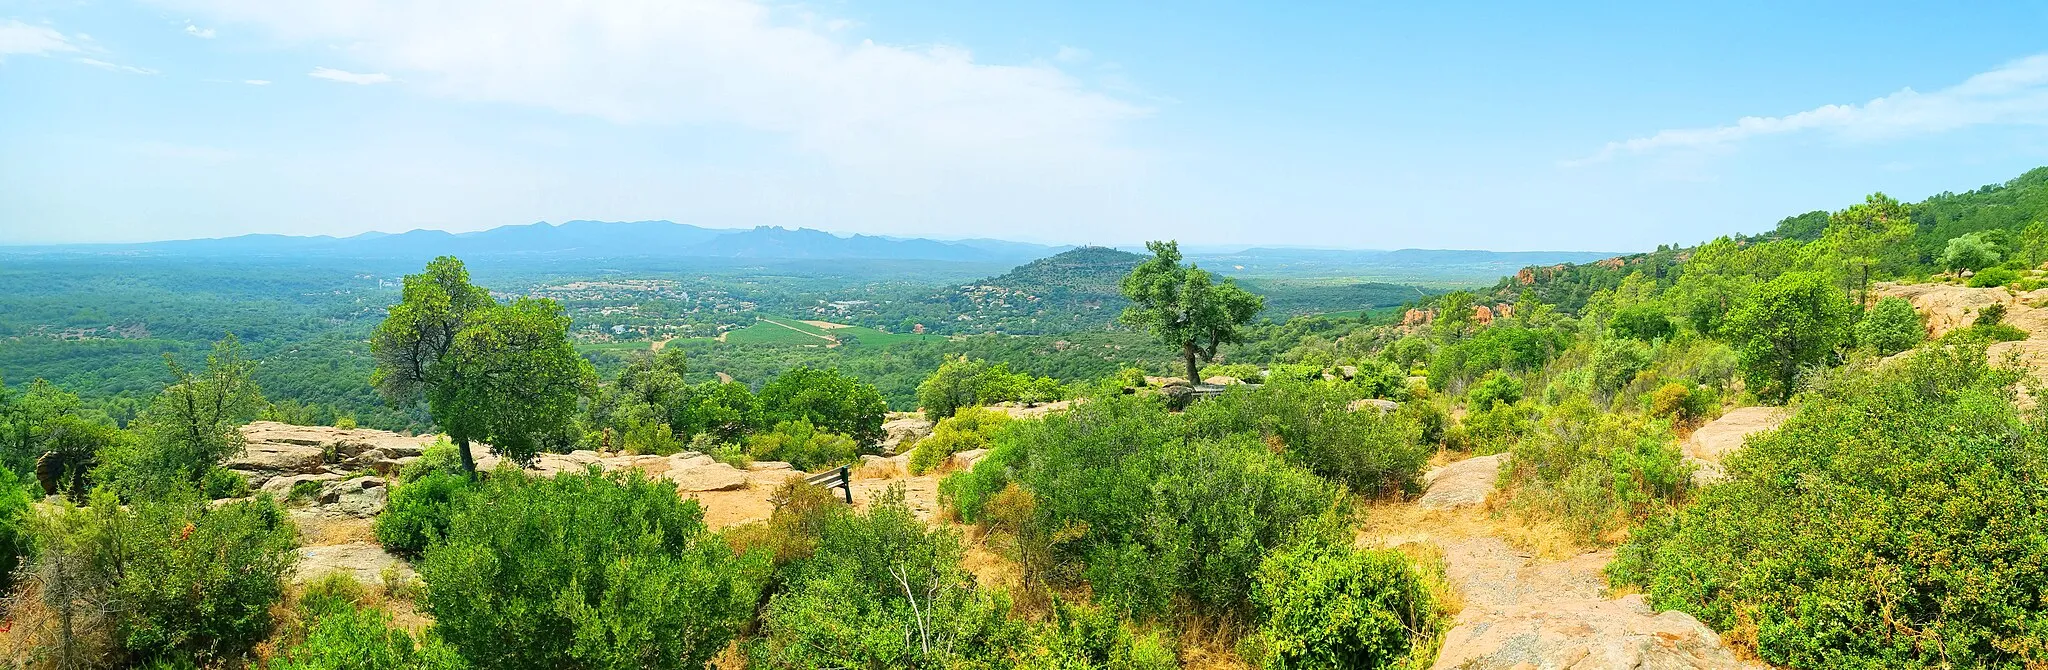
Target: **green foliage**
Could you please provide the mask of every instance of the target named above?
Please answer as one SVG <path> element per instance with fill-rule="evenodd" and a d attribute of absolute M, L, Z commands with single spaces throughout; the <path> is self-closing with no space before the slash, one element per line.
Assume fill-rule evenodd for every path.
<path fill-rule="evenodd" d="M 12 593 L 17 569 L 30 550 L 31 501 L 37 498 L 30 493 L 30 485 L 22 481 L 9 469 L 0 465 L 0 593 Z"/>
<path fill-rule="evenodd" d="M 1467 394 L 1468 406 L 1477 410 L 1491 409 L 1498 404 L 1506 404 L 1511 405 L 1522 400 L 1524 390 L 1521 381 L 1512 376 L 1496 373 L 1490 375 L 1471 387 Z"/>
<path fill-rule="evenodd" d="M 815 427 L 806 419 L 778 422 L 773 430 L 748 437 L 745 443 L 748 455 L 755 460 L 787 461 L 795 469 L 805 471 L 853 462 L 860 453 L 852 438 Z"/>
<path fill-rule="evenodd" d="M 1446 390 L 1492 371 L 1523 373 L 1539 370 L 1560 352 L 1569 346 L 1569 334 L 1553 329 L 1534 329 L 1509 325 L 1494 325 L 1480 330 L 1467 339 L 1438 349 L 1429 359 L 1428 379 L 1431 389 Z"/>
<path fill-rule="evenodd" d="M 1013 481 L 1034 494 L 1037 501 L 1030 524 L 1051 536 L 1057 529 L 1077 529 L 1079 534 L 1055 545 L 1056 561 L 1082 566 L 1076 577 L 1087 581 L 1098 600 L 1135 614 L 1160 614 L 1179 601 L 1210 614 L 1248 614 L 1252 575 L 1262 556 L 1295 535 L 1300 523 L 1329 511 L 1337 499 L 1337 488 L 1286 462 L 1249 435 L 1237 434 L 1221 438 L 1188 435 L 1157 401 L 1129 396 L 1095 398 L 1065 413 L 1015 424 L 998 435 L 998 447 L 969 471 L 950 477 L 942 492 L 965 519 L 980 521 L 994 495 Z"/>
<path fill-rule="evenodd" d="M 762 416 L 757 398 L 744 384 L 713 381 L 698 385 L 691 390 L 683 425 L 688 432 L 711 435 L 720 442 L 736 442 L 760 427 Z"/>
<path fill-rule="evenodd" d="M 1278 380 L 1256 389 L 1236 388 L 1218 398 L 1192 406 L 1187 413 L 1191 431 L 1222 440 L 1237 434 L 1249 434 L 1278 449 L 1287 461 L 1358 492 L 1383 496 L 1416 489 L 1418 475 L 1431 450 L 1420 440 L 1420 427 L 1397 415 L 1383 416 L 1372 408 L 1353 412 L 1349 405 L 1359 398 L 1353 386 L 1325 381 Z"/>
<path fill-rule="evenodd" d="M 806 421 L 820 429 L 850 437 L 861 448 L 871 447 L 883 439 L 882 423 L 888 407 L 876 388 L 833 369 L 819 369 L 800 366 L 786 371 L 761 389 L 758 398 L 764 419 L 775 424 L 799 420 Z"/>
<path fill-rule="evenodd" d="M 933 419 L 953 416 L 957 409 L 1009 401 L 1030 402 L 1046 402 L 1060 399 L 1063 390 L 1057 380 L 1011 372 L 1007 363 L 990 364 L 986 361 L 958 356 L 946 361 L 917 388 L 918 404 Z"/>
<path fill-rule="evenodd" d="M 1556 519 L 1585 542 L 1596 543 L 1635 520 L 1680 502 L 1691 486 L 1692 468 L 1684 462 L 1665 425 L 1623 415 L 1601 413 L 1587 400 L 1575 397 L 1551 410 L 1536 428 L 1516 443 L 1501 476 L 1501 489 L 1509 494 L 1509 504 L 1515 509 Z"/>
<path fill-rule="evenodd" d="M 912 474 L 921 475 L 940 466 L 953 454 L 963 451 L 988 448 L 996 432 L 1009 422 L 1008 414 L 996 410 L 965 407 L 952 416 L 938 422 L 931 435 L 917 441 L 912 450 L 908 465 Z"/>
<path fill-rule="evenodd" d="M 336 576 L 326 581 L 316 583 L 302 599 L 299 615 L 306 620 L 307 628 L 302 637 L 280 650 L 276 659 L 266 666 L 271 670 L 458 670 L 470 667 L 455 651 L 430 633 L 418 642 L 407 631 L 394 625 L 389 614 L 356 602 L 360 595 L 339 597 L 322 592 L 322 588 L 341 583 L 361 591 L 352 578 Z"/>
<path fill-rule="evenodd" d="M 1355 550 L 1344 544 L 1299 541 L 1271 554 L 1260 564 L 1251 596 L 1259 612 L 1260 624 L 1250 646 L 1261 651 L 1260 666 L 1276 670 L 1323 670 L 1412 667 L 1412 654 L 1426 651 L 1415 644 L 1421 638 L 1437 634 L 1446 627 L 1436 599 L 1410 559 L 1394 550 Z"/>
<path fill-rule="evenodd" d="M 638 474 L 563 474 L 550 478 L 533 478 L 503 470 L 490 477 L 457 509 L 444 541 L 434 546 L 420 565 L 437 631 L 473 665 L 497 668 L 597 668 L 698 667 L 720 650 L 749 618 L 766 574 L 766 555 L 738 555 L 705 531 L 698 503 L 680 498 L 672 483 L 649 480 Z"/>
<path fill-rule="evenodd" d="M 973 578 L 960 567 L 962 551 L 956 532 L 928 527 L 906 506 L 899 486 L 877 497 L 863 513 L 855 514 L 835 505 L 817 521 L 815 551 L 788 564 L 781 573 L 785 588 L 770 599 L 761 616 L 761 635 L 751 647 L 752 668 L 903 668 L 1010 667 L 1002 662 L 1022 641 L 1024 628 L 1008 618 L 1009 602 L 1003 595 L 974 588 Z"/>
<path fill-rule="evenodd" d="M 564 451 L 580 437 L 574 424 L 579 400 L 595 383 L 595 372 L 575 351 L 567 336 L 569 320 L 558 304 L 548 299 L 519 298 L 508 304 L 487 306 L 470 313 L 441 364 L 447 380 L 427 393 L 428 404 L 443 429 L 461 445 L 467 440 L 487 441 L 498 455 L 525 465 L 544 451 Z"/>
<path fill-rule="evenodd" d="M 1636 340 L 1624 339 L 1606 339 L 1598 342 L 1594 349 L 1589 363 L 1590 381 L 1595 392 L 1602 394 L 1612 394 L 1620 390 L 1651 364 L 1651 351 L 1648 345 Z"/>
<path fill-rule="evenodd" d="M 1921 317 L 1908 301 L 1895 297 L 1887 297 L 1879 300 L 1855 327 L 1856 340 L 1862 345 L 1870 348 L 1881 356 L 1887 356 L 1913 348 L 1926 338 L 1926 332 Z"/>
<path fill-rule="evenodd" d="M 166 360 L 176 381 L 164 390 L 137 421 L 134 440 L 116 440 L 103 448 L 94 478 L 129 496 L 157 496 L 177 487 L 201 484 L 209 472 L 245 448 L 239 426 L 257 415 L 264 403 L 250 376 L 256 364 L 245 357 L 237 339 L 231 335 L 216 344 L 203 373 L 193 375 L 167 356 Z"/>
<path fill-rule="evenodd" d="M 82 494 L 86 473 L 99 451 L 125 437 L 106 418 L 91 415 L 77 396 L 39 379 L 17 392 L 0 382 L 0 466 L 26 477 L 37 471 L 38 463 L 47 452 L 59 470 L 54 479 Z"/>
<path fill-rule="evenodd" d="M 1743 375 L 1750 391 L 1769 401 L 1782 402 L 1790 398 L 1802 369 L 1828 364 L 1836 354 L 1836 348 L 1847 339 L 1852 308 L 1839 289 L 1823 275 L 1804 272 L 1786 273 L 1760 286 L 1751 298 L 1730 316 L 1728 328 L 1739 348 Z"/>
<path fill-rule="evenodd" d="M 1651 398 L 1649 412 L 1651 416 L 1670 420 L 1679 425 L 1690 425 L 1709 419 L 1719 407 L 1720 396 L 1712 387 L 1705 385 L 1690 385 L 1679 382 L 1668 382 L 1656 389 Z"/>
<path fill-rule="evenodd" d="M 1028 649 L 1015 667 L 1027 670 L 1169 670 L 1181 667 L 1173 650 L 1158 634 L 1134 635 L 1125 621 L 1110 610 L 1078 605 L 1055 599 L 1049 623 L 1036 629 Z"/>
<path fill-rule="evenodd" d="M 1967 282 L 1968 287 L 1981 288 L 1988 288 L 2008 285 L 2018 281 L 2019 277 L 2018 273 L 2008 268 L 2002 267 L 1991 267 L 1975 273 Z"/>
<path fill-rule="evenodd" d="M 418 459 L 403 466 L 399 473 L 400 483 L 409 483 L 435 473 L 460 475 L 464 474 L 457 447 L 442 436 L 426 447 Z"/>
<path fill-rule="evenodd" d="M 202 495 L 211 500 L 247 497 L 251 491 L 247 477 L 239 472 L 216 467 L 208 470 L 202 477 L 200 488 Z"/>
<path fill-rule="evenodd" d="M 1194 381 L 1198 362 L 1215 359 L 1222 345 L 1243 341 L 1241 326 L 1248 323 L 1264 306 L 1264 298 L 1238 287 L 1230 277 L 1216 284 L 1209 273 L 1192 265 L 1181 266 L 1182 256 L 1175 241 L 1147 242 L 1147 247 L 1154 255 L 1137 266 L 1120 283 L 1121 293 L 1133 303 L 1121 316 L 1123 323 L 1145 329 L 1162 343 L 1180 349 L 1189 381 Z"/>
<path fill-rule="evenodd" d="M 1947 270 L 1962 270 L 1979 271 L 1996 264 L 2000 261 L 2001 255 L 1996 246 L 1985 239 L 1983 233 L 1972 233 L 1949 239 L 1937 262 L 1940 267 Z"/>
<path fill-rule="evenodd" d="M 1988 366 L 1980 347 L 1922 349 L 1905 363 L 1830 377 L 1812 386 L 1794 416 L 1776 431 L 1756 436 L 1728 462 L 1729 480 L 1703 490 L 1695 503 L 1637 528 L 1608 571 L 1615 583 L 1642 586 L 1656 607 L 1684 610 L 1719 630 L 1749 630 L 1764 661 L 1795 668 L 1964 667 L 2025 668 L 2048 661 L 2048 551 L 2048 492 L 2039 485 L 2048 474 L 2048 445 L 2038 424 L 2024 423 L 2006 391 L 2018 375 Z"/>
<path fill-rule="evenodd" d="M 1208 365 L 1203 367 L 1199 373 L 1204 380 L 1219 376 L 1222 376 L 1249 383 L 1260 383 L 1263 379 L 1260 368 L 1255 365 L 1238 363 L 1226 365 Z"/>
<path fill-rule="evenodd" d="M 407 474 L 411 478 L 391 488 L 385 510 L 376 519 L 374 529 L 379 543 L 388 551 L 401 556 L 416 557 L 423 555 L 430 546 L 446 537 L 454 515 L 465 507 L 472 488 L 470 480 L 457 469 L 441 468 L 414 475 L 409 465 Z"/>
<path fill-rule="evenodd" d="M 1615 312 L 1611 318 L 1608 325 L 1616 337 L 1648 341 L 1669 337 L 1676 329 L 1662 307 L 1655 304 L 1645 303 L 1623 308 Z"/>

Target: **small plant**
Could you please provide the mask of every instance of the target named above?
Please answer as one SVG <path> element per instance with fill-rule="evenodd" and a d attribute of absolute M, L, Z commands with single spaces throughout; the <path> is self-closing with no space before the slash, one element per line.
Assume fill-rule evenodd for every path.
<path fill-rule="evenodd" d="M 318 481 L 303 480 L 294 483 L 286 496 L 287 502 L 301 503 L 311 501 L 318 497 L 323 487 L 322 483 Z"/>

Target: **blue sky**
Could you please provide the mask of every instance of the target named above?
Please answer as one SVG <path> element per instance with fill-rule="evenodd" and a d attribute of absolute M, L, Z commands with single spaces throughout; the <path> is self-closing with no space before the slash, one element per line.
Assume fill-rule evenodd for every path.
<path fill-rule="evenodd" d="M 1166 236 L 1201 245 L 1631 250 L 1767 229 L 1782 215 L 1842 207 L 1877 189 L 1908 200 L 2005 180 L 2048 162 L 2048 8 L 2041 3 L 1551 3 L 1539 8 L 1474 3 L 760 2 L 749 0 L 612 0 L 576 3 L 511 0 L 171 0 L 151 2 L 0 0 L 0 243 L 151 240 L 263 232 L 337 235 L 427 227 L 460 231 L 533 221 L 666 219 L 715 227 L 804 226 L 841 232 L 1121 244 Z"/>

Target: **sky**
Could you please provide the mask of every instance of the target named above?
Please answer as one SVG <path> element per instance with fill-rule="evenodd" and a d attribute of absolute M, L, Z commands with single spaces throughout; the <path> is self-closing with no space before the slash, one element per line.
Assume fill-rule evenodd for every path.
<path fill-rule="evenodd" d="M 434 228 L 460 232 L 537 221 L 662 219 L 711 227 L 798 226 L 848 233 L 1109 245 L 1170 237 L 1194 245 L 1631 251 L 1770 229 L 1782 216 L 1846 206 L 1877 190 L 1907 200 L 2004 181 L 2048 162 L 2048 3 L 1735 2 L 1731 3 L 1177 3 L 1049 0 L 976 2 L 681 0 L 159 0 L 0 0 L 0 244 L 161 240 L 262 233 L 346 235 Z"/>

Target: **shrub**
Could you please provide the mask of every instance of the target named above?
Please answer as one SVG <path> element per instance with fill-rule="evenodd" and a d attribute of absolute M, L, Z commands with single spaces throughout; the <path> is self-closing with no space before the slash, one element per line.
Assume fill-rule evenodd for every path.
<path fill-rule="evenodd" d="M 216 467 L 208 470 L 202 477 L 201 486 L 202 494 L 210 500 L 247 497 L 250 493 L 250 485 L 245 475 L 228 469 Z"/>
<path fill-rule="evenodd" d="M 1355 550 L 1344 544 L 1299 541 L 1269 556 L 1260 564 L 1252 593 L 1261 621 L 1250 647 L 1260 650 L 1260 666 L 1277 670 L 1411 667 L 1411 653 L 1427 651 L 1415 646 L 1416 640 L 1437 634 L 1444 625 L 1437 601 L 1410 559 L 1393 550 Z"/>
<path fill-rule="evenodd" d="M 1511 405 L 1496 404 L 1492 408 L 1468 413 L 1462 424 L 1446 432 L 1445 442 L 1447 446 L 1483 455 L 1508 451 L 1529 432 L 1534 421 L 1540 413 L 1528 401 Z"/>
<path fill-rule="evenodd" d="M 2002 325 L 2007 311 L 2006 305 L 2002 303 L 1993 303 L 1980 308 L 1973 320 L 1973 325 L 1986 327 Z"/>
<path fill-rule="evenodd" d="M 1584 542 L 1598 542 L 1631 522 L 1679 501 L 1691 486 L 1691 467 L 1685 464 L 1667 429 L 1660 423 L 1600 412 L 1583 398 L 1573 398 L 1553 409 L 1536 428 L 1514 446 L 1508 465 L 1502 470 L 1500 487 L 1512 509 L 1558 519 Z"/>
<path fill-rule="evenodd" d="M 1670 337 L 1675 329 L 1673 322 L 1660 307 L 1652 304 L 1640 304 L 1617 310 L 1608 323 L 1616 337 L 1646 341 Z"/>
<path fill-rule="evenodd" d="M 974 588 L 972 577 L 960 567 L 961 547 L 956 532 L 928 527 L 905 504 L 900 486 L 874 498 L 867 511 L 855 515 L 839 505 L 820 518 L 815 551 L 783 569 L 784 591 L 773 596 L 762 612 L 760 636 L 750 648 L 753 668 L 907 668 L 1008 667 L 1004 660 L 1022 640 L 1023 627 L 1008 619 L 1009 603 L 1002 595 Z"/>
<path fill-rule="evenodd" d="M 757 460 L 786 461 L 795 469 L 807 471 L 821 467 L 843 464 L 855 460 L 859 453 L 854 440 L 846 436 L 825 431 L 804 419 L 780 422 L 771 431 L 747 437 L 746 445 L 749 456 Z"/>
<path fill-rule="evenodd" d="M 1520 380 L 1513 377 L 1496 373 L 1492 373 L 1475 385 L 1467 393 L 1469 407 L 1476 410 L 1490 409 L 1499 404 L 1514 404 L 1523 398 L 1523 386 Z"/>
<path fill-rule="evenodd" d="M 941 465 L 952 455 L 961 451 L 987 448 L 995 432 L 1009 421 L 1008 415 L 1001 411 L 970 407 L 959 409 L 954 416 L 942 420 L 935 426 L 932 434 L 916 442 L 909 460 L 909 468 L 912 474 L 921 475 Z"/>
<path fill-rule="evenodd" d="M 1637 374 L 1650 366 L 1651 358 L 1649 347 L 1641 342 L 1627 339 L 1607 339 L 1599 342 L 1594 349 L 1590 362 L 1591 380 L 1594 391 L 1601 394 L 1611 394 L 1620 390 L 1635 378 Z"/>
<path fill-rule="evenodd" d="M 467 476 L 435 471 L 415 480 L 392 487 L 385 510 L 378 516 L 374 528 L 378 541 L 387 551 L 404 557 L 417 557 L 423 555 L 428 547 L 446 537 L 451 520 L 471 492 L 471 483 Z"/>
<path fill-rule="evenodd" d="M 1240 364 L 1213 364 L 1203 367 L 1199 373 L 1204 380 L 1219 376 L 1227 377 L 1249 383 L 1257 383 L 1262 381 L 1261 371 L 1257 365 L 1238 363 Z"/>
<path fill-rule="evenodd" d="M 2048 435 L 2022 419 L 2007 393 L 2018 374 L 1988 366 L 1980 346 L 1917 351 L 1902 364 L 1844 374 L 1817 382 L 1781 429 L 1755 437 L 1727 462 L 1728 480 L 1704 489 L 1692 505 L 1653 519 L 1635 531 L 1608 570 L 1614 583 L 1643 587 L 1656 607 L 1683 610 L 1719 630 L 1741 630 L 1766 662 L 1793 668 L 1959 667 L 2024 668 L 2048 662 L 2048 551 L 2048 488 Z"/>
<path fill-rule="evenodd" d="M 1760 286 L 1729 317 L 1726 330 L 1739 348 L 1742 372 L 1748 389 L 1759 397 L 1780 404 L 1792 396 L 1800 374 L 1807 369 L 1832 363 L 1838 346 L 1847 339 L 1852 308 L 1835 283 L 1819 273 L 1789 271 Z"/>
<path fill-rule="evenodd" d="M 1331 510 L 1339 491 L 1315 475 L 1290 464 L 1250 436 L 1239 433 L 1221 437 L 1191 435 L 1155 399 L 1117 396 L 1094 399 L 1068 412 L 1018 423 L 998 435 L 998 447 L 971 471 L 955 475 L 946 487 L 965 519 L 982 520 L 989 500 L 1013 481 L 1034 495 L 1033 525 L 1049 536 L 1061 529 L 1086 528 L 1086 532 L 1056 546 L 1057 560 L 1086 566 L 1079 571 L 1098 599 L 1119 610 L 1139 615 L 1163 613 L 1179 602 L 1199 612 L 1220 615 L 1245 615 L 1252 574 L 1264 554 L 1293 537 L 1300 522 Z"/>
<path fill-rule="evenodd" d="M 1887 297 L 1879 300 L 1855 327 L 1855 333 L 1859 343 L 1874 350 L 1879 356 L 1888 356 L 1912 348 L 1925 339 L 1926 333 L 1920 316 L 1908 301 L 1895 297 Z"/>
<path fill-rule="evenodd" d="M 31 501 L 36 498 L 30 494 L 28 486 L 4 466 L 0 466 L 0 593 L 12 593 L 17 569 L 30 548 Z"/>
<path fill-rule="evenodd" d="M 446 539 L 429 551 L 419 569 L 427 585 L 426 608 L 436 621 L 436 630 L 474 666 L 498 668 L 617 667 L 699 667 L 722 648 L 750 618 L 769 565 L 766 554 L 737 554 L 705 531 L 698 503 L 680 498 L 672 483 L 645 479 L 640 473 L 566 473 L 550 478 L 534 478 L 502 470 L 490 477 L 454 515 Z"/>
<path fill-rule="evenodd" d="M 424 449 L 421 456 L 416 460 L 403 466 L 400 471 L 400 483 L 408 483 L 436 473 L 467 476 L 461 466 L 458 448 L 443 435 Z"/>
<path fill-rule="evenodd" d="M 406 631 L 393 625 L 389 614 L 365 604 L 370 599 L 366 589 L 353 578 L 337 572 L 310 583 L 299 597 L 291 618 L 272 640 L 278 651 L 265 667 L 274 670 L 449 670 L 468 667 L 455 652 L 430 634 L 419 644 Z"/>
<path fill-rule="evenodd" d="M 1026 670 L 1068 670 L 1101 668 L 1107 670 L 1172 670 L 1180 667 L 1173 649 L 1157 635 L 1134 635 L 1123 619 L 1106 609 L 1076 605 L 1055 598 L 1049 622 L 1035 631 L 1029 648 L 1016 667 Z"/>
<path fill-rule="evenodd" d="M 2020 278 L 2015 271 L 2002 267 L 1991 267 L 1975 273 L 1967 282 L 1968 287 L 1981 288 L 1987 288 L 2003 286 L 2013 283 Z"/>
<path fill-rule="evenodd" d="M 758 397 L 763 417 L 772 424 L 802 420 L 824 431 L 850 437 L 856 445 L 864 447 L 876 444 L 883 439 L 882 425 L 887 406 L 880 393 L 874 386 L 859 381 L 834 369 L 823 370 L 800 366 L 787 370 L 762 387 Z"/>
<path fill-rule="evenodd" d="M 1421 427 L 1407 422 L 1404 416 L 1382 416 L 1377 410 L 1352 411 L 1349 404 L 1358 399 L 1355 386 L 1325 381 L 1278 380 L 1256 389 L 1236 388 L 1215 399 L 1191 407 L 1186 415 L 1195 433 L 1223 439 L 1235 433 L 1255 436 L 1281 453 L 1287 461 L 1360 492 L 1385 495 L 1413 489 L 1429 450 L 1420 438 Z"/>
<path fill-rule="evenodd" d="M 754 460 L 753 456 L 744 445 L 730 444 L 717 444 L 710 447 L 707 453 L 716 461 L 741 469 L 747 469 L 753 464 Z"/>
<path fill-rule="evenodd" d="M 358 424 L 355 417 L 347 415 L 337 415 L 334 422 L 334 427 L 346 430 L 352 430 L 357 428 Z"/>

